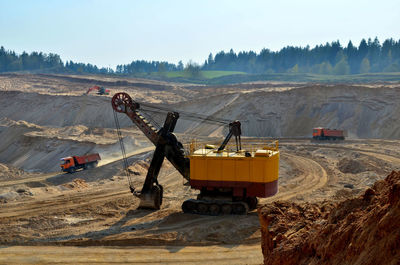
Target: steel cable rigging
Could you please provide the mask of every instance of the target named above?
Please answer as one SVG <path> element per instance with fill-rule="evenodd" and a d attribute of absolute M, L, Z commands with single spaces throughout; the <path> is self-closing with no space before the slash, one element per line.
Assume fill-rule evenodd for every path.
<path fill-rule="evenodd" d="M 141 114 L 154 126 L 159 130 L 161 127 L 154 116 L 155 115 L 161 115 L 166 113 L 164 112 L 178 112 L 180 117 L 183 119 L 188 120 L 200 121 L 200 123 L 209 123 L 219 125 L 229 125 L 231 120 L 223 119 L 218 119 L 211 115 L 203 115 L 180 110 L 173 110 L 168 108 L 153 104 L 138 102 L 134 102 L 140 105 L 139 109 Z M 121 132 L 121 129 L 116 111 L 113 109 L 115 123 L 117 131 L 118 139 L 121 147 L 122 157 L 124 172 L 128 180 L 131 192 L 135 192 L 130 174 L 128 167 L 129 166 Z"/>
<path fill-rule="evenodd" d="M 168 112 L 178 112 L 180 116 L 184 119 L 198 120 L 209 123 L 212 123 L 224 125 L 227 125 L 232 121 L 230 120 L 219 118 L 217 118 L 212 115 L 203 115 L 196 113 L 189 112 L 181 110 L 175 110 L 157 105 L 148 103 L 138 102 L 141 105 L 140 110 L 142 110 L 145 112 L 161 113 Z"/>

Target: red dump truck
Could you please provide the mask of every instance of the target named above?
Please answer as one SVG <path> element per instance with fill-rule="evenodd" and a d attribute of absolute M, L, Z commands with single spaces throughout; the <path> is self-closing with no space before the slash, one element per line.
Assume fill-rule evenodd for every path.
<path fill-rule="evenodd" d="M 318 140 L 343 140 L 345 139 L 344 132 L 343 130 L 331 129 L 324 128 L 320 127 L 316 128 L 313 128 L 313 139 Z"/>
<path fill-rule="evenodd" d="M 97 153 L 93 153 L 95 154 L 91 154 L 80 156 L 73 156 L 62 158 L 61 161 L 63 161 L 60 166 L 61 166 L 61 169 L 63 172 L 74 173 L 76 170 L 81 169 L 93 168 L 97 166 L 99 160 L 101 160 L 100 155 Z"/>

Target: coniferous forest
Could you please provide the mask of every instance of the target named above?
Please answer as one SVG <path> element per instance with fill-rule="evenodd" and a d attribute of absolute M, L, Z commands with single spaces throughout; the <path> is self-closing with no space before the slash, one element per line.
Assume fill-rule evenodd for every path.
<path fill-rule="evenodd" d="M 344 46 L 338 41 L 316 46 L 312 48 L 287 46 L 278 51 L 272 51 L 268 49 L 263 49 L 259 53 L 252 51 L 241 51 L 237 53 L 231 49 L 229 52 L 221 51 L 214 55 L 210 53 L 207 59 L 202 64 L 188 63 L 185 67 L 181 61 L 177 64 L 165 62 L 137 60 L 125 65 L 118 65 L 115 70 L 110 68 L 99 68 L 95 65 L 68 61 L 64 63 L 58 54 L 37 52 L 17 54 L 13 51 L 7 50 L 3 47 L 0 48 L 0 72 L 32 71 L 39 72 L 90 74 L 116 74 L 131 75 L 142 73 L 181 71 L 187 68 L 196 67 L 200 70 L 236 71 L 252 74 L 285 73 L 309 73 L 333 75 L 342 75 L 366 73 L 395 72 L 400 72 L 400 40 L 387 39 L 381 43 L 377 38 L 369 40 L 363 39 L 357 46 L 351 42 Z"/>

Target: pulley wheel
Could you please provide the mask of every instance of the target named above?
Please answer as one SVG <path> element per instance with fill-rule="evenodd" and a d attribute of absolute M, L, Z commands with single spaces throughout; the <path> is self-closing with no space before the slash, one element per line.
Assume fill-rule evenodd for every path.
<path fill-rule="evenodd" d="M 112 101 L 112 106 L 113 108 L 116 112 L 125 113 L 127 108 L 132 106 L 133 104 L 133 102 L 130 96 L 126 93 L 120 92 L 122 93 L 117 93 L 113 96 Z"/>

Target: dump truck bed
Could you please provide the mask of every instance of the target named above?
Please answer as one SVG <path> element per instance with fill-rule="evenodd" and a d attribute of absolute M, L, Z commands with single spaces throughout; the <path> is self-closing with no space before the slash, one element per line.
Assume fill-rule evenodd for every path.
<path fill-rule="evenodd" d="M 74 156 L 74 157 L 79 164 L 84 164 L 101 160 L 100 155 L 97 153 L 93 153 L 95 154 L 90 154 L 82 156 Z"/>

